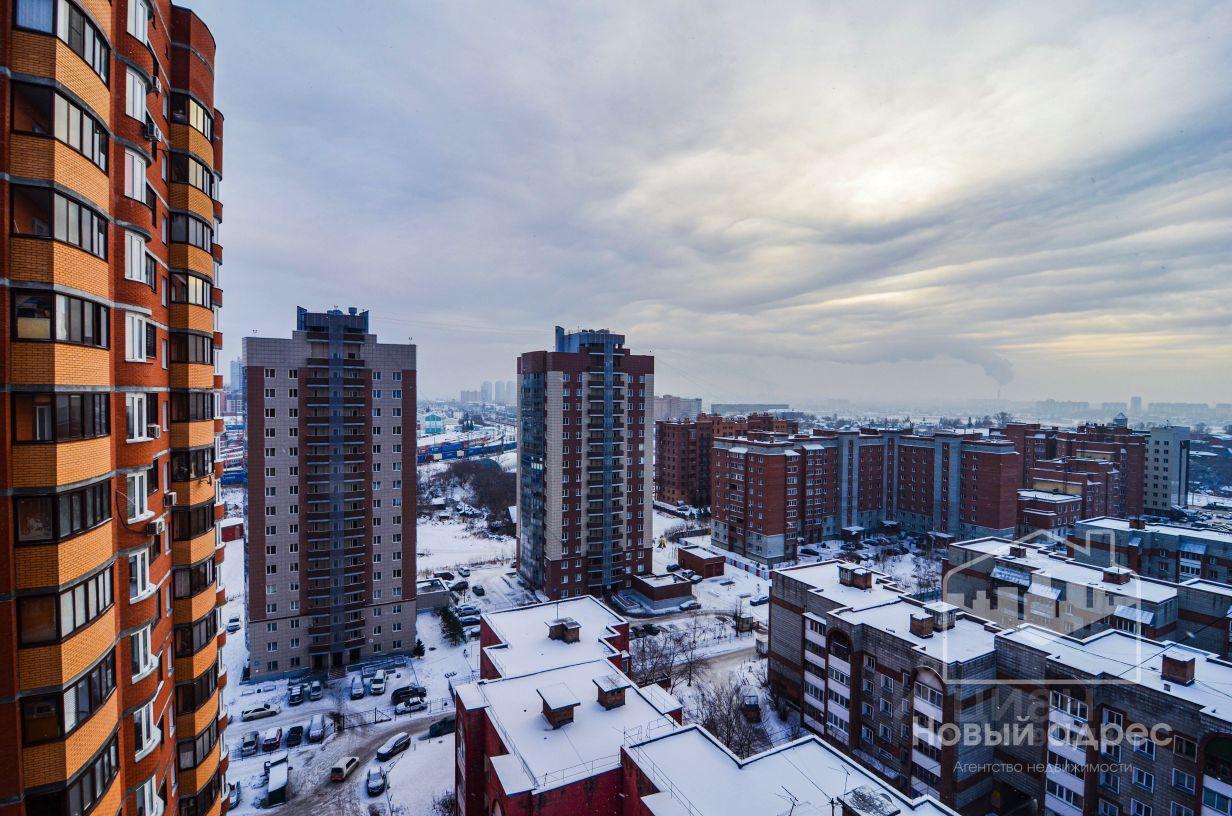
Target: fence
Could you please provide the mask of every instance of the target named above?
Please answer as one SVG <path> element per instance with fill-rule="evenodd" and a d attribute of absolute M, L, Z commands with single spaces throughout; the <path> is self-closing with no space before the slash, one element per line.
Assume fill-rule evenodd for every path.
<path fill-rule="evenodd" d="M 336 712 L 334 716 L 337 730 L 341 731 L 353 728 L 388 722 L 399 717 L 417 715 L 426 715 L 449 712 L 453 710 L 453 696 L 447 696 L 425 700 L 425 707 L 420 709 L 398 713 L 396 706 L 388 707 L 378 706 L 362 712 Z"/>

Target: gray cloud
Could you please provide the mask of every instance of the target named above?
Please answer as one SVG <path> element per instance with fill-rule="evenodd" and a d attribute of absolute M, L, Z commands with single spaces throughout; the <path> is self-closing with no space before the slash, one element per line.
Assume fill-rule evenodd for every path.
<path fill-rule="evenodd" d="M 1230 400 L 1232 385 L 1206 372 L 1231 349 L 1232 96 L 1232 7 L 1225 3 L 1048 6 L 905 4 L 369 4 L 365 14 L 340 14 L 336 3 L 287 4 L 197 4 L 219 38 L 218 96 L 227 118 L 224 327 L 233 354 L 243 332 L 287 333 L 295 304 L 368 306 L 382 336 L 420 342 L 423 391 L 441 394 L 512 373 L 515 354 L 549 343 L 551 325 L 611 325 L 660 359 L 659 389 L 723 399 L 972 395 L 1034 396 Z"/>

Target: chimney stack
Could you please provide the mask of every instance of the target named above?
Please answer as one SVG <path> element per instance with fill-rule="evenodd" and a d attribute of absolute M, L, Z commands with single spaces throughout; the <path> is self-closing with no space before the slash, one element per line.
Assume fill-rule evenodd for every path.
<path fill-rule="evenodd" d="M 863 568 L 858 568 L 852 571 L 852 585 L 857 588 L 865 590 L 871 589 L 873 576 L 870 570 Z"/>
<path fill-rule="evenodd" d="M 630 684 L 628 680 L 619 675 L 609 674 L 593 679 L 597 689 L 597 702 L 607 711 L 624 705 L 626 691 Z"/>
<path fill-rule="evenodd" d="M 939 601 L 925 605 L 925 611 L 932 616 L 934 631 L 946 631 L 952 629 L 955 625 L 958 608 L 948 603 Z"/>
<path fill-rule="evenodd" d="M 559 618 L 548 623 L 549 629 L 548 635 L 549 639 L 556 640 L 566 643 L 577 643 L 580 639 L 580 624 L 575 620 L 571 618 Z"/>
<path fill-rule="evenodd" d="M 920 612 L 918 613 L 913 613 L 910 618 L 910 631 L 912 635 L 921 638 L 928 638 L 932 636 L 934 632 L 934 619 L 932 615 L 927 613 Z"/>
<path fill-rule="evenodd" d="M 842 586 L 854 586 L 853 575 L 854 567 L 846 565 L 839 565 L 839 581 Z"/>
<path fill-rule="evenodd" d="M 1016 558 L 1024 558 L 1026 555 L 1026 549 L 1024 546 L 1015 544 L 1010 546 L 1009 553 L 1010 556 Z"/>
<path fill-rule="evenodd" d="M 1113 566 L 1103 569 L 1103 582 L 1110 583 L 1116 585 L 1123 585 L 1129 582 L 1133 576 L 1132 571 L 1126 568 L 1117 566 Z"/>
<path fill-rule="evenodd" d="M 542 712 L 544 717 L 554 730 L 574 721 L 574 709 L 581 703 L 566 685 L 561 683 L 536 690 L 543 702 Z"/>
<path fill-rule="evenodd" d="M 1145 520 L 1140 516 L 1136 516 L 1129 519 L 1129 528 L 1135 530 L 1144 530 L 1146 526 Z"/>
<path fill-rule="evenodd" d="M 1179 656 L 1174 656 L 1168 653 L 1164 653 L 1162 659 L 1161 676 L 1163 680 L 1176 683 L 1180 685 L 1187 686 L 1193 683 L 1195 678 L 1196 657 L 1191 655 Z"/>

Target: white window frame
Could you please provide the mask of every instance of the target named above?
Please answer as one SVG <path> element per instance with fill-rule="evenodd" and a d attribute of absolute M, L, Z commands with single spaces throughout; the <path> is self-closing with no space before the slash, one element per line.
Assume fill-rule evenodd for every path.
<path fill-rule="evenodd" d="M 130 635 L 130 647 L 134 655 L 140 653 L 144 660 L 133 675 L 133 682 L 145 677 L 159 665 L 158 657 L 154 652 L 152 646 L 152 633 L 151 626 L 147 625 Z"/>
<path fill-rule="evenodd" d="M 126 481 L 127 514 L 129 523 L 147 518 L 153 514 L 149 509 L 147 491 L 148 475 L 146 471 L 141 471 L 128 474 Z"/>
<path fill-rule="evenodd" d="M 142 549 L 128 557 L 129 568 L 130 602 L 135 602 L 149 596 L 156 588 L 150 580 L 150 550 Z M 134 588 L 134 568 L 136 568 L 136 579 Z"/>
<path fill-rule="evenodd" d="M 148 441 L 147 431 L 148 405 L 149 395 L 144 392 L 130 392 L 125 395 L 125 413 L 126 437 L 128 442 Z"/>
<path fill-rule="evenodd" d="M 140 743 L 135 746 L 135 759 L 139 760 L 150 753 L 159 744 L 161 735 L 154 717 L 153 700 L 133 712 L 134 734 L 136 739 L 141 739 Z M 158 665 L 156 660 L 153 665 Z"/>
<path fill-rule="evenodd" d="M 124 160 L 124 193 L 126 197 L 145 202 L 146 174 L 147 167 L 144 157 L 132 150 L 126 148 Z"/>
<path fill-rule="evenodd" d="M 147 109 L 146 100 L 148 89 L 144 77 L 131 68 L 127 68 L 125 80 L 125 110 L 126 114 L 144 124 L 147 117 Z M 130 3 L 130 8 L 138 3 L 136 1 Z"/>
<path fill-rule="evenodd" d="M 125 360 L 131 362 L 146 362 L 146 340 L 147 326 L 151 324 L 150 320 L 142 315 L 131 312 L 126 312 L 125 331 Z"/>
<path fill-rule="evenodd" d="M 152 285 L 153 281 L 147 278 L 146 267 L 146 240 L 140 233 L 125 230 L 125 279 Z"/>
<path fill-rule="evenodd" d="M 127 16 L 127 32 L 143 44 L 148 44 L 148 33 L 150 13 L 149 8 L 145 0 L 129 0 Z"/>

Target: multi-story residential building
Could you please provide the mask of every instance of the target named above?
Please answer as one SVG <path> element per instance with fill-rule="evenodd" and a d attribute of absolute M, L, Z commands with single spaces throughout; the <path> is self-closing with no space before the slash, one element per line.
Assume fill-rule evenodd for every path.
<path fill-rule="evenodd" d="M 1145 462 L 1148 437 L 1144 432 L 1130 430 L 1120 422 L 1110 425 L 1088 424 L 1069 429 L 1043 427 L 1037 423 L 1009 423 L 995 432 L 1010 441 L 1021 455 L 1023 486 L 1051 490 L 1054 486 L 1041 483 L 1060 480 L 1068 487 L 1059 492 L 1073 492 L 1078 484 L 1100 484 L 1099 473 L 1107 477 L 1107 484 L 1098 489 L 1103 492 L 1095 501 L 1105 503 L 1107 514 L 1124 518 L 1142 514 L 1144 507 L 1143 497 L 1146 478 Z M 1086 472 L 1091 477 L 1065 480 L 1063 474 L 1078 474 Z M 1082 463 L 1099 462 L 1101 466 L 1082 467 Z"/>
<path fill-rule="evenodd" d="M 1032 489 L 1019 489 L 1018 494 L 1018 536 L 1026 536 L 1038 532 L 1048 533 L 1058 540 L 1063 540 L 1069 535 L 1077 521 L 1083 517 L 1082 511 L 1083 503 L 1082 497 L 1063 493 Z"/>
<path fill-rule="evenodd" d="M 942 724 L 984 723 L 992 717 L 993 682 L 996 678 L 993 638 L 997 628 L 946 603 L 925 604 L 908 597 L 884 574 L 846 562 L 834 561 L 772 572 L 768 675 L 773 691 L 800 712 L 803 724 L 894 784 L 906 795 L 930 795 L 963 812 L 986 813 L 993 783 L 987 768 L 993 757 L 988 747 L 943 745 L 938 735 Z"/>
<path fill-rule="evenodd" d="M 694 419 L 701 413 L 702 405 L 702 400 L 698 398 L 683 397 L 672 395 L 656 395 L 654 399 L 654 418 L 655 422 L 670 420 L 683 420 Z"/>
<path fill-rule="evenodd" d="M 368 312 L 332 310 L 320 313 L 299 308 L 292 338 L 244 337 L 248 416 L 248 639 L 251 675 L 262 678 L 297 671 L 331 669 L 374 657 L 412 650 L 416 635 L 416 350 L 414 345 L 382 343 L 369 330 Z"/>
<path fill-rule="evenodd" d="M 225 594 L 218 577 L 223 554 L 215 523 L 223 508 L 216 500 L 219 371 L 215 367 L 221 248 L 213 242 L 222 207 L 215 197 L 222 168 L 222 116 L 214 107 L 215 39 L 194 12 L 162 0 L 16 0 L 0 7 L 0 106 L 0 208 L 5 212 L 0 297 L 6 328 L 0 335 L 3 515 L 8 544 L 0 581 L 0 615 L 7 631 L 0 647 L 0 712 L 4 720 L 0 811 L 16 814 L 86 814 L 216 816 L 226 808 L 223 733 L 229 721 L 219 699 L 228 676 L 218 654 L 226 636 L 217 623 Z"/>
<path fill-rule="evenodd" d="M 740 760 L 699 726 L 681 726 L 683 711 L 679 701 L 655 684 L 637 689 L 622 669 L 628 645 L 628 623 L 597 601 L 584 596 L 485 615 L 481 624 L 481 680 L 454 688 L 456 717 L 455 788 L 461 815 L 513 814 L 623 816 L 670 814 L 721 816 L 731 813 L 840 813 L 844 816 L 885 816 L 896 813 L 924 816 L 953 816 L 953 812 L 930 797 L 905 796 L 826 742 L 811 735 Z"/>
<path fill-rule="evenodd" d="M 653 424 L 649 421 L 654 379 L 653 356 L 631 354 L 623 336 L 603 329 L 568 332 L 556 326 L 555 350 L 524 353 L 518 361 L 518 570 L 523 579 L 550 598 L 609 593 L 630 587 L 631 575 L 651 571 L 653 496 L 647 485 L 648 460 L 653 450 Z"/>
<path fill-rule="evenodd" d="M 1070 537 L 1070 552 L 1078 560 L 1100 566 L 1115 564 L 1126 567 L 1140 574 L 1169 581 L 1183 582 L 1196 578 L 1232 583 L 1232 534 L 1219 530 L 1200 529 L 1161 523 L 1149 523 L 1137 518 L 1129 519 L 1099 517 L 1082 520 L 1075 525 Z"/>
<path fill-rule="evenodd" d="M 697 507 L 707 507 L 710 503 L 711 479 L 711 456 L 714 438 L 746 436 L 751 432 L 769 431 L 793 434 L 798 433 L 799 425 L 795 420 L 782 419 L 769 414 L 752 414 L 747 417 L 726 418 L 715 414 L 701 414 L 692 419 L 656 422 L 655 441 L 655 500 L 672 504 L 684 503 Z"/>
<path fill-rule="evenodd" d="M 1017 490 L 1020 486 L 1019 455 L 1007 440 L 942 431 L 930 436 L 919 436 L 905 430 L 864 430 L 858 431 L 813 431 L 811 435 L 749 434 L 748 438 L 716 438 L 712 455 L 712 543 L 746 557 L 771 564 L 794 558 L 797 543 L 821 541 L 884 527 L 927 533 L 944 539 L 991 535 L 1012 536 L 1017 524 Z"/>
<path fill-rule="evenodd" d="M 1144 468 L 1145 481 L 1144 492 L 1144 510 L 1149 513 L 1166 514 L 1174 507 L 1187 507 L 1188 501 L 1190 431 L 1189 427 L 1169 426 L 1159 426 L 1148 429 L 1148 446 Z"/>
<path fill-rule="evenodd" d="M 781 411 L 788 411 L 791 407 L 785 403 L 712 403 L 710 410 L 712 414 L 724 416 L 734 416 Z"/>

